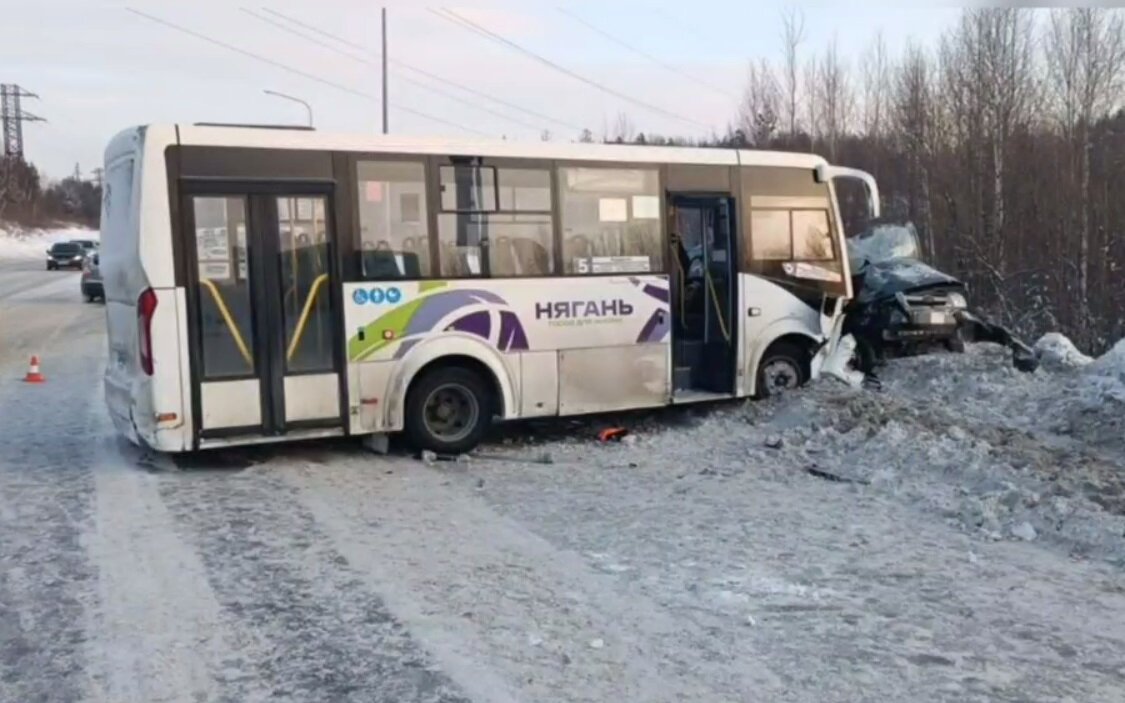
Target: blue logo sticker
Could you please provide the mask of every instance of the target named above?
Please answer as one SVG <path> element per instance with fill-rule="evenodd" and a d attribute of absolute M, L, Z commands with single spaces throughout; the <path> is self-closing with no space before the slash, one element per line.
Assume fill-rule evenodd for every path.
<path fill-rule="evenodd" d="M 369 292 L 369 296 L 371 304 L 380 304 L 384 302 L 385 294 L 382 288 L 372 288 Z"/>
<path fill-rule="evenodd" d="M 367 291 L 361 288 L 359 288 L 353 291 L 353 298 L 354 302 L 358 305 L 365 305 L 368 301 L 368 295 Z"/>
<path fill-rule="evenodd" d="M 396 287 L 392 287 L 387 290 L 386 295 L 386 301 L 393 304 L 397 303 L 401 300 L 402 296 L 401 290 Z"/>

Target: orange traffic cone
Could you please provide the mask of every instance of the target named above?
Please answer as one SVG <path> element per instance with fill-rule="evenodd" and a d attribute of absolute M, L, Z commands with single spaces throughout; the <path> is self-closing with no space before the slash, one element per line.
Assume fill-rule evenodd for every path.
<path fill-rule="evenodd" d="M 40 371 L 39 364 L 39 360 L 37 356 L 33 355 L 30 360 L 29 369 L 25 377 L 24 381 L 30 383 L 42 383 L 46 380 Z"/>

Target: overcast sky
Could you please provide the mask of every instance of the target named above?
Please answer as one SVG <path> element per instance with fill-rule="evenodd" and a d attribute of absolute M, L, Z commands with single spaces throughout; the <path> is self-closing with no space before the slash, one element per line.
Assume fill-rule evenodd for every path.
<path fill-rule="evenodd" d="M 222 121 L 252 123 L 304 122 L 304 107 L 262 93 L 267 88 L 298 96 L 312 104 L 317 129 L 372 132 L 379 129 L 379 2 L 354 0 L 278 1 L 266 5 L 219 1 L 106 3 L 88 0 L 0 0 L 4 31 L 0 47 L 0 82 L 19 84 L 41 96 L 24 106 L 50 122 L 24 125 L 26 157 L 54 178 L 69 174 L 77 161 L 85 174 L 101 162 L 103 148 L 114 132 L 131 125 L 158 122 Z M 661 6 L 590 1 L 566 6 L 569 13 L 675 68 L 676 73 L 613 43 L 548 3 L 532 2 L 449 7 L 482 26 L 646 105 L 606 94 L 454 24 L 413 3 L 388 3 L 391 132 L 537 139 L 545 128 L 558 140 L 573 140 L 584 126 L 599 135 L 624 111 L 639 131 L 690 136 L 723 131 L 735 113 L 749 58 L 779 58 L 782 2 L 697 0 Z M 836 36 L 842 55 L 854 64 L 876 30 L 882 28 L 893 54 L 910 38 L 928 46 L 955 20 L 958 10 L 950 7 L 910 8 L 888 4 L 854 2 L 803 5 L 807 35 L 801 50 L 818 52 Z M 346 45 L 313 33 L 335 51 L 261 21 L 242 8 L 285 25 L 285 19 L 264 13 L 263 6 L 345 39 Z M 129 7 L 314 76 L 301 76 L 130 13 Z M 403 68 L 395 60 L 538 113 L 534 115 L 486 101 Z M 432 92 L 417 83 L 455 93 L 470 105 Z M 439 122 L 405 110 L 409 108 L 437 118 Z"/>

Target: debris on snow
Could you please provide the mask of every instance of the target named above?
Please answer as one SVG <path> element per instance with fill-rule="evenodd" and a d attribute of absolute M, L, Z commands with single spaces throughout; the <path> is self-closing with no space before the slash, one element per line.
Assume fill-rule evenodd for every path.
<path fill-rule="evenodd" d="M 868 480 L 848 477 L 822 470 L 814 466 L 806 467 L 806 472 L 813 476 L 834 482 L 849 483 L 854 483 L 866 485 L 870 483 Z"/>
<path fill-rule="evenodd" d="M 589 642 L 589 646 L 594 649 L 602 649 L 605 645 L 604 639 L 599 638 L 595 638 Z"/>
<path fill-rule="evenodd" d="M 774 449 L 779 449 L 783 447 L 784 443 L 782 436 L 778 435 L 771 435 L 766 438 L 764 443 L 767 448 Z"/>
<path fill-rule="evenodd" d="M 1037 538 L 1038 534 L 1034 527 L 1028 522 L 1024 521 L 1012 529 L 1011 532 L 1013 536 L 1028 542 L 1033 541 Z"/>
<path fill-rule="evenodd" d="M 865 374 L 861 371 L 849 367 L 855 355 L 856 342 L 853 336 L 849 334 L 843 336 L 839 341 L 834 351 L 825 358 L 819 370 L 820 375 L 827 376 L 842 381 L 848 386 L 858 388 L 864 383 Z"/>
<path fill-rule="evenodd" d="M 436 453 L 432 451 L 428 450 L 424 450 L 419 454 L 419 459 L 424 463 L 428 465 L 432 465 L 436 462 L 438 458 Z"/>

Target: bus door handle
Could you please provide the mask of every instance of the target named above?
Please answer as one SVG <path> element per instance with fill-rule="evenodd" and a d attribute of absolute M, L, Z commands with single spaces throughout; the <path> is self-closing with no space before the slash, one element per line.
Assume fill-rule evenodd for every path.
<path fill-rule="evenodd" d="M 757 317 L 761 315 L 761 309 L 757 307 L 750 307 L 747 311 L 748 317 Z"/>

